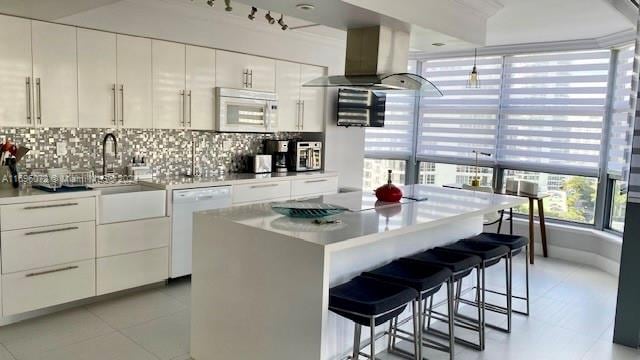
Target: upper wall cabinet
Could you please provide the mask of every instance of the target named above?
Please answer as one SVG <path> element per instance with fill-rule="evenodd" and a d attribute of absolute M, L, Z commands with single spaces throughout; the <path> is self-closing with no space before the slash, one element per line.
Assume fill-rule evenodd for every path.
<path fill-rule="evenodd" d="M 31 21 L 19 18 L 6 16 L 0 16 L 0 124 L 4 126 L 32 126 L 34 122 L 34 116 L 32 107 L 33 81 L 31 41 Z"/>
<path fill-rule="evenodd" d="M 103 128 L 116 127 L 118 123 L 118 91 L 117 82 L 116 35 L 110 33 L 84 29 L 78 29 L 78 89 L 79 123 L 82 128 Z"/>
<path fill-rule="evenodd" d="M 171 42 L 152 40 L 153 87 L 153 124 L 155 128 L 172 129 L 183 127 L 187 125 L 187 121 L 188 115 L 185 113 L 187 98 L 185 91 L 185 45 Z"/>
<path fill-rule="evenodd" d="M 78 127 L 77 63 L 76 50 L 76 28 L 72 27 L 37 21 L 32 21 L 32 40 L 33 72 L 35 87 L 34 107 L 37 126 L 50 127 Z"/>
<path fill-rule="evenodd" d="M 279 130 L 293 132 L 323 132 L 324 126 L 325 88 L 306 88 L 302 86 L 306 82 L 325 75 L 326 71 L 321 67 L 300 64 L 282 61 L 277 61 L 276 71 L 277 77 L 276 86 L 278 97 L 278 110 Z"/>
<path fill-rule="evenodd" d="M 222 51 L 217 51 L 216 78 L 217 86 L 241 89 L 245 88 L 262 91 L 275 92 L 275 60 L 237 53 Z"/>
<path fill-rule="evenodd" d="M 128 128 L 152 128 L 152 60 L 151 39 L 121 35 L 117 35 L 117 72 L 119 105 L 118 106 L 118 125 Z"/>
<path fill-rule="evenodd" d="M 301 65 L 301 93 L 300 97 L 302 113 L 301 118 L 301 131 L 308 132 L 320 132 L 324 131 L 324 123 L 326 90 L 324 88 L 306 87 L 302 87 L 302 85 L 312 80 L 326 75 L 326 69 L 322 67 L 307 65 Z"/>
<path fill-rule="evenodd" d="M 215 50 L 206 48 L 186 45 L 186 67 L 187 125 L 190 129 L 205 130 L 213 130 L 215 123 L 215 98 L 216 76 L 216 54 Z"/>

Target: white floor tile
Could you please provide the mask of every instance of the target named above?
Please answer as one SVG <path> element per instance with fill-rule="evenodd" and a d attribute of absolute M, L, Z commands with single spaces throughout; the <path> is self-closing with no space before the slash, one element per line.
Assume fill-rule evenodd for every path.
<path fill-rule="evenodd" d="M 161 289 L 162 292 L 168 295 L 177 300 L 186 306 L 190 307 L 191 303 L 191 283 L 190 278 L 183 278 L 181 279 L 170 281 L 167 287 Z"/>
<path fill-rule="evenodd" d="M 136 325 L 181 311 L 185 310 L 187 307 L 175 299 L 167 295 L 160 291 L 155 290 L 137 293 L 88 306 L 88 310 L 116 329 L 122 329 Z"/>
<path fill-rule="evenodd" d="M 11 354 L 4 346 L 0 345 L 0 360 L 15 360 L 15 359 Z"/>
<path fill-rule="evenodd" d="M 640 360 L 640 350 L 630 348 L 615 344 L 610 341 L 597 341 L 593 347 L 588 352 L 584 358 L 584 360 Z"/>
<path fill-rule="evenodd" d="M 37 360 L 157 360 L 154 356 L 132 341 L 118 332 L 110 334 L 53 350 L 42 354 Z"/>
<path fill-rule="evenodd" d="M 115 331 L 110 326 L 83 308 L 77 308 L 30 320 L 0 328 L 0 341 L 13 355 L 17 360 L 30 359 L 44 351 L 85 340 Z"/>
<path fill-rule="evenodd" d="M 171 360 L 176 357 L 188 354 L 190 345 L 190 311 L 182 311 L 172 315 L 154 320 L 122 330 L 124 334 L 153 354 L 163 360 Z"/>

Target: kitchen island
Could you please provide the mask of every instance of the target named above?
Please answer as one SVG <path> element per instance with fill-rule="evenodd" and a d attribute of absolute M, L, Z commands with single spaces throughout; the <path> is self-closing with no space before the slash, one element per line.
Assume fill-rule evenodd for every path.
<path fill-rule="evenodd" d="M 338 359 L 349 352 L 352 342 L 353 324 L 328 311 L 328 293 L 330 288 L 347 281 L 360 273 L 401 257 L 458 240 L 481 232 L 484 214 L 524 204 L 526 199 L 509 196 L 423 185 L 404 187 L 405 198 L 398 204 L 380 204 L 370 193 L 356 192 L 325 196 L 312 200 L 342 206 L 351 210 L 337 216 L 339 223 L 317 225 L 306 219 L 291 219 L 275 213 L 268 204 L 258 204 L 198 213 L 194 217 L 191 340 L 191 356 L 196 360 L 231 359 L 291 360 L 308 359 Z"/>

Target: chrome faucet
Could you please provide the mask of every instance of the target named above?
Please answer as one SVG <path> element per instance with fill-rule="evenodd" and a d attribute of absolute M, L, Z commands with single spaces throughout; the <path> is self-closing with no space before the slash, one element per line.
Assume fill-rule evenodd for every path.
<path fill-rule="evenodd" d="M 112 133 L 108 133 L 104 136 L 102 144 L 102 149 L 103 175 L 106 176 L 107 174 L 106 153 L 106 145 L 108 140 L 111 139 L 113 140 L 113 144 L 114 156 L 115 158 L 117 155 L 117 140 L 114 134 Z"/>

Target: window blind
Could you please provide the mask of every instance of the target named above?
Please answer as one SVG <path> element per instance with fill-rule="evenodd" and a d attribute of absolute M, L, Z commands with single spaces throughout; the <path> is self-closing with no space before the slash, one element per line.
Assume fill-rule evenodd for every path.
<path fill-rule="evenodd" d="M 630 116 L 632 111 L 632 82 L 635 51 L 635 46 L 631 45 L 619 50 L 617 54 L 617 64 L 614 84 L 611 119 L 607 167 L 608 173 L 626 180 L 630 163 L 632 134 L 633 128 Z"/>
<path fill-rule="evenodd" d="M 472 151 L 477 150 L 495 155 L 502 66 L 502 57 L 479 57 L 477 62 L 482 88 L 467 88 L 467 81 L 474 62 L 473 57 L 430 60 L 423 62 L 423 76 L 430 80 L 442 91 L 444 96 L 439 98 L 425 97 L 420 100 L 420 122 L 417 153 L 418 158 L 425 161 L 448 162 L 469 161 L 475 157 Z M 493 163 L 495 158 L 480 158 L 483 163 Z"/>
<path fill-rule="evenodd" d="M 410 93 L 395 92 L 386 92 L 386 106 L 384 127 L 380 128 L 365 128 L 365 156 L 372 158 L 399 159 L 409 160 L 413 153 L 413 138 L 415 123 L 415 102 L 419 99 Z M 415 73 L 417 61 L 413 60 L 408 63 L 408 72 Z"/>
<path fill-rule="evenodd" d="M 499 135 L 499 161 L 503 166 L 516 169 L 541 170 L 566 174 L 597 176 L 599 167 L 602 127 L 607 92 L 610 52 L 606 50 L 552 53 L 510 56 L 505 58 L 505 65 Z"/>

